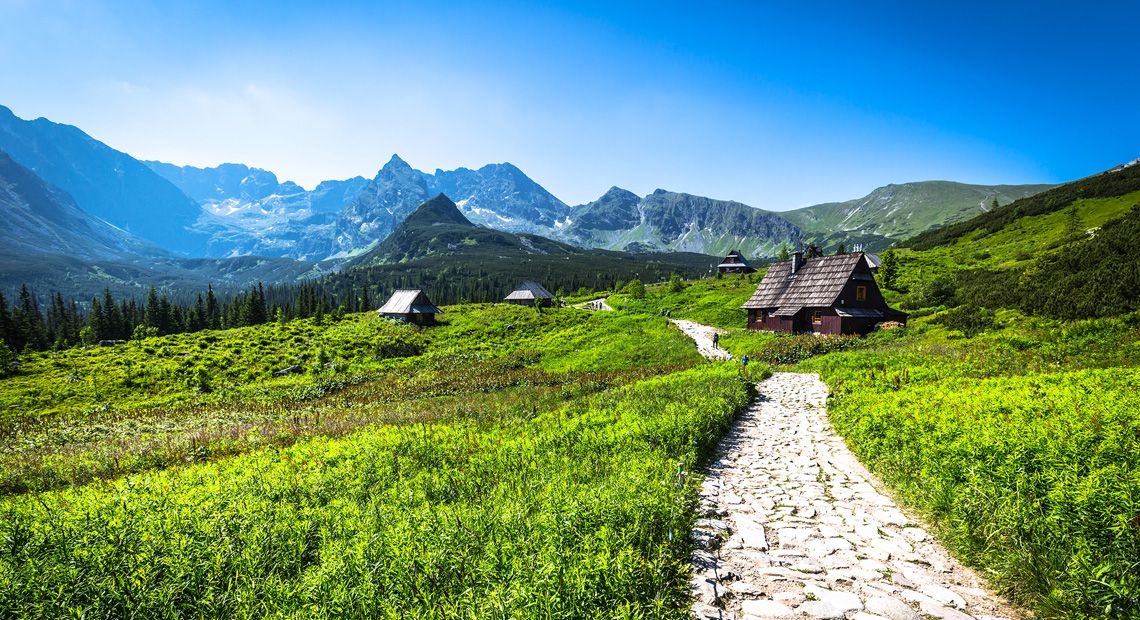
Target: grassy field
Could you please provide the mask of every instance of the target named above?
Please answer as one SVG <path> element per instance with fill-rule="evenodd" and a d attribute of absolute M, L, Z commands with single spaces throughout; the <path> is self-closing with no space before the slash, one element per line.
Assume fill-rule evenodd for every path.
<path fill-rule="evenodd" d="M 446 307 L 442 325 L 425 329 L 355 314 L 319 325 L 306 321 L 150 339 L 108 347 L 24 356 L 19 374 L 0 382 L 3 430 L 0 441 L 0 617 L 687 617 L 688 531 L 694 518 L 695 478 L 690 476 L 750 394 L 738 367 L 704 362 L 689 339 L 658 316 L 492 305 Z M 273 372 L 294 364 L 301 372 L 274 378 Z"/>
<path fill-rule="evenodd" d="M 389 322 L 373 314 L 352 315 L 322 326 L 306 320 L 216 332 L 175 335 L 108 347 L 36 354 L 24 357 L 20 374 L 0 382 L 0 494 L 51 488 L 290 443 L 312 435 L 340 436 L 370 424 L 447 419 L 456 416 L 502 416 L 559 406 L 565 396 L 585 394 L 691 366 L 701 361 L 688 339 L 664 322 L 611 313 L 588 313 L 570 309 L 540 311 L 503 305 L 450 306 L 442 325 L 428 329 Z M 299 365 L 299 373 L 273 378 L 273 371 Z"/>

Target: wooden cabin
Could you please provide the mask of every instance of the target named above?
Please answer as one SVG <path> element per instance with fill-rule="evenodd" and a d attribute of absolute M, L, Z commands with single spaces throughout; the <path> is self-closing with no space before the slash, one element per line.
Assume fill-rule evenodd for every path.
<path fill-rule="evenodd" d="M 422 290 L 417 289 L 409 290 L 396 290 L 382 307 L 377 310 L 382 316 L 402 320 L 419 325 L 431 325 L 435 323 L 435 315 L 443 312 L 433 304 Z"/>
<path fill-rule="evenodd" d="M 527 280 L 522 282 L 509 294 L 503 299 L 504 303 L 527 306 L 534 306 L 536 305 L 547 306 L 551 305 L 554 296 L 537 281 Z"/>
<path fill-rule="evenodd" d="M 881 323 L 892 321 L 905 325 L 907 314 L 888 307 L 873 277 L 870 265 L 862 252 L 806 258 L 798 251 L 791 260 L 772 264 L 750 299 L 742 307 L 748 311 L 748 328 L 753 330 L 834 335 L 847 334 L 867 334 Z"/>
<path fill-rule="evenodd" d="M 745 274 L 752 273 L 756 271 L 742 254 L 737 250 L 732 250 L 717 266 L 719 274 Z"/>

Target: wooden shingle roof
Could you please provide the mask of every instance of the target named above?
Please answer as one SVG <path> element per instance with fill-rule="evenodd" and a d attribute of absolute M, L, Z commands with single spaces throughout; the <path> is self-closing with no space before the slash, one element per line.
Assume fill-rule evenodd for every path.
<path fill-rule="evenodd" d="M 741 308 L 774 309 L 777 315 L 786 316 L 794 314 L 804 307 L 827 307 L 833 305 L 863 258 L 863 253 L 851 253 L 842 255 L 808 258 L 798 272 L 792 273 L 792 261 L 776 263 L 771 266 L 753 295 Z"/>

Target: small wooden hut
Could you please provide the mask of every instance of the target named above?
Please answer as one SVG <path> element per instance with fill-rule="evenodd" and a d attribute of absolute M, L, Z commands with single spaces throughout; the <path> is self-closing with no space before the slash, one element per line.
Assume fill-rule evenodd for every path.
<path fill-rule="evenodd" d="M 742 254 L 738 250 L 734 250 L 728 253 L 717 267 L 719 274 L 745 274 L 752 273 L 756 271 Z"/>
<path fill-rule="evenodd" d="M 861 252 L 833 256 L 805 257 L 798 251 L 791 260 L 772 264 L 751 298 L 742 307 L 748 311 L 748 328 L 755 330 L 836 335 L 843 334 L 865 334 L 875 329 L 878 324 L 886 322 L 906 323 L 907 314 L 888 307 L 878 288 L 865 255 Z"/>
<path fill-rule="evenodd" d="M 382 316 L 402 320 L 419 325 L 431 325 L 435 323 L 435 315 L 443 311 L 433 304 L 422 290 L 417 289 L 409 290 L 396 290 L 382 307 L 377 310 Z"/>
<path fill-rule="evenodd" d="M 509 294 L 503 300 L 505 303 L 518 305 L 529 306 L 539 305 L 544 306 L 550 305 L 554 296 L 537 281 L 527 280 L 522 282 Z"/>

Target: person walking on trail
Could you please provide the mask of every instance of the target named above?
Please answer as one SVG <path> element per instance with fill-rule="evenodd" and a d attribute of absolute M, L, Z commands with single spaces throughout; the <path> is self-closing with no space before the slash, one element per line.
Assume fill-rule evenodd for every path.
<path fill-rule="evenodd" d="M 748 377 L 748 368 L 747 370 L 749 359 L 747 354 L 743 354 L 741 358 L 742 367 L 746 378 Z"/>
<path fill-rule="evenodd" d="M 712 339 L 712 342 L 714 349 L 719 349 L 719 333 L 714 332 Z"/>

